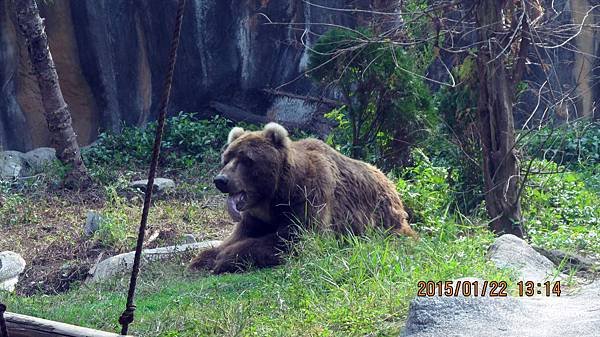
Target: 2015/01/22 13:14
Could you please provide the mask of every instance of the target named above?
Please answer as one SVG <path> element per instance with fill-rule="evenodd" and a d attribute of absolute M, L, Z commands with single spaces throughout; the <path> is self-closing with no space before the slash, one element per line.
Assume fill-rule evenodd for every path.
<path fill-rule="evenodd" d="M 508 297 L 508 286 L 506 281 L 480 281 L 457 280 L 455 281 L 419 281 L 417 284 L 418 288 L 417 295 L 422 297 L 443 296 L 449 297 L 454 296 L 477 297 L 481 296 L 492 297 Z M 544 283 L 536 283 L 533 281 L 519 281 L 517 284 L 519 298 L 525 296 L 530 297 L 536 295 L 544 295 L 548 297 L 553 295 L 560 296 L 561 292 L 560 281 L 552 282 L 548 281 Z"/>

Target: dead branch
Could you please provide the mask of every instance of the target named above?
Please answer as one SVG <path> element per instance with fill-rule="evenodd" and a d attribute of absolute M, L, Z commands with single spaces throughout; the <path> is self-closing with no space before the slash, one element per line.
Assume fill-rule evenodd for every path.
<path fill-rule="evenodd" d="M 259 115 L 250 112 L 235 106 L 215 101 L 211 101 L 209 104 L 210 107 L 214 109 L 220 114 L 225 117 L 237 122 L 244 122 L 254 124 L 265 124 L 271 122 L 276 122 L 282 124 L 285 128 L 291 129 L 302 128 L 304 125 L 300 123 L 288 121 L 277 120 L 273 120 L 267 116 Z"/>
<path fill-rule="evenodd" d="M 325 104 L 334 107 L 344 105 L 344 103 L 340 101 L 331 99 L 324 97 L 319 97 L 304 95 L 300 95 L 288 92 L 272 89 L 263 89 L 261 90 L 272 95 L 278 96 L 282 96 L 301 100 L 309 102 Z"/>

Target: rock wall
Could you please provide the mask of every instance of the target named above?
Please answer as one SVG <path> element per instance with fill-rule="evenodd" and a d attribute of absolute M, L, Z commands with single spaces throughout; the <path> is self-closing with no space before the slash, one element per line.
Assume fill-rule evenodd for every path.
<path fill-rule="evenodd" d="M 554 112 L 559 119 L 570 120 L 586 116 L 594 116 L 600 119 L 600 111 L 597 106 L 600 102 L 600 29 L 596 28 L 600 23 L 600 7 L 597 0 L 544 0 L 545 7 L 543 21 L 547 20 L 552 22 L 551 26 L 546 28 L 545 36 L 551 36 L 545 42 L 546 48 L 540 48 L 535 52 L 530 52 L 530 57 L 534 59 L 542 59 L 542 62 L 533 62 L 528 65 L 528 72 L 525 77 L 529 82 L 529 90 L 525 94 L 519 106 L 517 120 L 526 120 L 535 110 L 534 119 Z"/>
<path fill-rule="evenodd" d="M 600 6 L 593 10 L 591 9 L 593 5 L 600 5 L 596 0 L 570 0 L 573 22 L 582 24 L 582 30 L 575 40 L 575 46 L 581 53 L 575 57 L 573 71 L 573 75 L 576 80 L 577 86 L 577 91 L 580 96 L 578 103 L 578 116 L 594 114 L 594 110 L 600 109 L 596 104 L 600 104 L 600 86 L 597 72 L 600 67 L 600 29 L 594 27 L 600 27 Z M 600 111 L 595 111 L 596 116 L 600 116 Z"/>
<path fill-rule="evenodd" d="M 284 107 L 302 113 L 308 109 L 301 101 L 290 99 L 276 99 L 260 90 L 266 87 L 275 87 L 291 81 L 284 90 L 305 94 L 314 89 L 309 80 L 300 76 L 306 65 L 306 51 L 299 39 L 304 33 L 310 42 L 313 32 L 323 32 L 324 26 L 312 23 L 356 24 L 353 17 L 309 5 L 302 1 L 234 0 L 187 0 L 180 47 L 169 111 L 173 113 L 180 111 L 206 113 L 211 100 L 227 102 L 262 115 Z M 100 130 L 118 130 L 123 125 L 141 125 L 156 117 L 176 8 L 175 0 L 53 0 L 39 3 L 41 14 L 45 20 L 51 51 L 56 64 L 64 96 L 70 107 L 79 142 L 84 145 L 94 140 Z M 0 148 L 24 151 L 34 147 L 49 145 L 49 136 L 47 132 L 37 85 L 31 74 L 26 50 L 12 23 L 11 0 L 0 0 Z M 327 0 L 317 2 L 325 6 L 344 7 L 351 3 L 354 7 L 369 8 L 370 1 Z"/>
<path fill-rule="evenodd" d="M 346 12 L 328 10 L 324 7 L 375 9 L 385 9 L 393 0 L 315 0 L 319 7 L 297 0 L 188 0 L 183 23 L 183 29 L 169 112 L 186 111 L 209 115 L 210 101 L 221 101 L 261 115 L 277 115 L 295 121 L 315 108 L 297 99 L 273 97 L 263 92 L 262 88 L 284 86 L 283 90 L 300 94 L 313 94 L 319 90 L 302 73 L 307 63 L 307 52 L 301 40 L 310 44 L 327 28 L 322 23 L 353 26 L 366 18 Z M 70 107 L 79 142 L 83 145 L 90 143 L 103 130 L 118 131 L 122 125 L 142 125 L 156 116 L 176 7 L 176 0 L 53 0 L 39 2 L 41 13 L 45 20 L 52 54 L 57 67 L 64 96 Z M 28 57 L 21 38 L 17 36 L 12 21 L 11 0 L 0 0 L 0 148 L 24 151 L 50 144 L 37 86 L 30 72 Z M 581 111 L 589 111 L 600 98 L 600 86 L 594 86 L 592 76 L 576 86 L 582 91 Z M 600 52 L 600 34 L 592 32 L 576 40 L 586 51 Z M 580 8 L 588 8 L 594 0 L 565 0 L 556 2 Z M 582 66 L 600 71 L 598 59 L 591 57 L 577 62 Z M 566 65 L 569 74 L 576 72 L 576 67 Z"/>

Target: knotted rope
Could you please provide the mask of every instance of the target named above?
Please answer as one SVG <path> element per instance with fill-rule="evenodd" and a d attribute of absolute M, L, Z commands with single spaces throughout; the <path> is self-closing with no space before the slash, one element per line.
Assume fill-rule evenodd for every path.
<path fill-rule="evenodd" d="M 151 202 L 154 180 L 160 152 L 161 141 L 165 122 L 167 106 L 169 101 L 173 78 L 174 69 L 177 56 L 177 51 L 179 44 L 183 16 L 186 0 L 179 0 L 174 30 L 172 38 L 168 68 L 165 80 L 163 93 L 161 98 L 159 112 L 158 121 L 152 155 L 148 176 L 148 182 L 146 187 L 144 203 L 138 235 L 134 261 L 130 281 L 126 309 L 119 318 L 119 322 L 122 326 L 121 335 L 127 335 L 129 326 L 134 320 L 134 314 L 136 307 L 134 303 L 135 292 L 140 266 L 142 251 L 146 228 L 148 215 Z"/>

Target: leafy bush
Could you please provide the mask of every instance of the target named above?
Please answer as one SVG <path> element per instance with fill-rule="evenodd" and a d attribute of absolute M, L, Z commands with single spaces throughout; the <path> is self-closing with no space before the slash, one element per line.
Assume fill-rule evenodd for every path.
<path fill-rule="evenodd" d="M 415 59 L 404 49 L 391 46 L 387 43 L 378 41 L 369 29 L 350 30 L 346 29 L 331 29 L 319 39 L 310 53 L 311 77 L 325 85 L 334 85 L 344 105 L 325 115 L 338 124 L 328 138 L 328 143 L 347 155 L 372 162 L 387 168 L 406 157 L 411 144 L 425 136 L 433 118 L 433 107 L 430 93 L 423 80 L 416 75 L 420 72 L 415 63 Z"/>
<path fill-rule="evenodd" d="M 531 175 L 522 197 L 522 210 L 526 223 L 526 230 L 534 244 L 546 247 L 600 252 L 600 196 L 598 192 L 600 186 L 587 186 L 585 182 L 587 177 L 577 172 L 569 171 L 553 162 L 544 160 L 536 160 L 532 166 L 532 171 L 540 173 Z M 596 165 L 595 172 L 600 171 L 600 165 Z"/>
<path fill-rule="evenodd" d="M 448 192 L 450 188 L 446 179 L 448 175 L 448 169 L 445 167 L 434 166 L 426 155 L 421 150 L 417 149 L 412 152 L 412 159 L 415 166 L 406 168 L 402 172 L 402 178 L 398 179 L 397 186 L 398 190 L 406 205 L 410 209 L 412 217 L 411 221 L 420 231 L 436 232 L 443 228 L 450 219 L 449 209 L 452 203 L 451 196 Z"/>
<path fill-rule="evenodd" d="M 448 167 L 435 164 L 421 149 L 414 149 L 411 155 L 413 166 L 402 169 L 397 180 L 397 188 L 401 197 L 411 216 L 410 222 L 420 233 L 436 237 L 442 240 L 450 238 L 458 239 L 466 235 L 477 233 L 487 232 L 487 226 L 479 225 L 476 217 L 466 218 L 457 206 L 453 183 L 456 181 L 457 172 Z"/>
<path fill-rule="evenodd" d="M 199 163 L 214 165 L 229 130 L 227 119 L 217 116 L 207 120 L 196 120 L 193 114 L 182 113 L 166 120 L 161 151 L 161 165 L 178 168 L 189 167 Z M 82 151 L 87 165 L 93 166 L 98 165 L 115 167 L 125 167 L 133 165 L 147 165 L 150 159 L 154 140 L 157 123 L 152 121 L 145 128 L 131 127 L 124 128 L 120 134 L 108 133 L 103 133 L 98 137 L 97 144 Z"/>
<path fill-rule="evenodd" d="M 600 123 L 587 120 L 582 120 L 571 123 L 568 123 L 560 126 L 548 125 L 541 129 L 530 134 L 523 133 L 521 136 L 524 143 L 525 151 L 529 154 L 538 158 L 550 160 L 562 165 L 571 167 L 575 164 L 592 165 L 600 163 Z"/>

